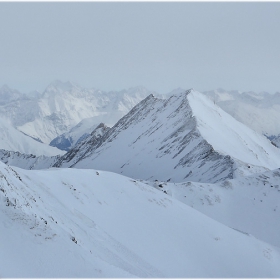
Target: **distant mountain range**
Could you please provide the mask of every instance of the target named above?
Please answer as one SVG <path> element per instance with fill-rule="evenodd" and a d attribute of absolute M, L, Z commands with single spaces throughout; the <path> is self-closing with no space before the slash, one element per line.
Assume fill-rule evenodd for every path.
<path fill-rule="evenodd" d="M 55 138 L 64 133 L 68 132 L 81 121 L 87 118 L 92 118 L 92 126 L 97 125 L 102 122 L 109 126 L 113 125 L 135 105 L 151 93 L 151 92 L 142 87 L 138 87 L 118 92 L 106 92 L 94 89 L 86 89 L 77 85 L 68 82 L 64 83 L 59 81 L 55 81 L 48 86 L 43 93 L 39 95 L 33 94 L 26 95 L 20 93 L 5 86 L 0 89 L 0 99 L 1 103 L 0 110 L 0 117 L 8 119 L 14 127 L 35 139 L 44 143 L 48 144 Z"/>
<path fill-rule="evenodd" d="M 37 160 L 27 155 L 46 156 L 62 155 L 63 153 L 39 142 L 49 142 L 51 146 L 70 152 L 57 160 L 50 160 L 45 167 L 52 162 L 56 166 L 64 166 L 87 167 L 82 163 L 93 151 L 100 167 L 135 177 L 136 175 L 127 170 L 135 168 L 129 166 L 130 159 L 124 158 L 125 152 L 116 157 L 119 161 L 119 167 L 113 165 L 109 168 L 100 150 L 112 135 L 124 134 L 122 122 L 131 130 L 136 125 L 134 119 L 143 118 L 147 121 L 130 134 L 138 137 L 133 145 L 135 161 L 140 161 L 137 170 L 143 175 L 142 169 L 149 169 L 148 165 L 143 164 L 141 168 L 141 150 L 147 150 L 156 140 L 151 138 L 136 150 L 140 138 L 149 135 L 148 130 L 153 131 L 153 127 L 162 132 L 161 137 L 170 130 L 174 142 L 164 145 L 157 147 L 148 152 L 155 155 L 152 157 L 166 159 L 167 154 L 173 155 L 168 163 L 174 162 L 172 168 L 179 170 L 181 165 L 185 167 L 192 158 L 196 158 L 196 151 L 190 149 L 187 159 L 183 160 L 179 155 L 186 147 L 190 148 L 189 142 L 200 137 L 211 146 L 203 145 L 194 144 L 197 149 L 206 149 L 210 155 L 214 151 L 221 156 L 230 156 L 223 159 L 227 164 L 222 164 L 224 171 L 217 169 L 220 178 L 233 176 L 240 167 L 233 166 L 232 158 L 249 163 L 253 166 L 261 166 L 265 168 L 272 168 L 267 159 L 263 163 L 259 161 L 267 151 L 256 159 L 257 152 L 239 152 L 244 145 L 236 144 L 233 139 L 243 139 L 243 144 L 248 144 L 239 128 L 229 137 L 232 132 L 228 130 L 228 115 L 217 119 L 214 124 L 221 123 L 215 127 L 219 136 L 212 134 L 213 124 L 208 125 L 203 133 L 204 124 L 198 125 L 199 122 L 204 123 L 210 120 L 206 115 L 207 111 L 216 112 L 227 112 L 237 120 L 259 133 L 267 136 L 275 146 L 279 146 L 280 124 L 276 121 L 280 111 L 280 94 L 257 93 L 249 92 L 227 91 L 220 89 L 203 93 L 212 100 L 206 107 L 202 106 L 193 119 L 189 101 L 181 101 L 186 103 L 184 116 L 174 113 L 178 119 L 176 124 L 171 124 L 170 119 L 160 114 L 160 110 L 155 113 L 153 107 L 163 103 L 171 110 L 170 100 L 183 96 L 186 91 L 180 88 L 164 95 L 149 91 L 142 87 L 137 87 L 117 92 L 105 92 L 93 89 L 86 89 L 68 82 L 55 81 L 49 85 L 42 94 L 35 92 L 28 94 L 23 94 L 4 85 L 0 90 L 0 115 L 3 119 L 0 123 L 2 127 L 0 134 L 1 139 L 0 144 L 2 161 L 7 163 L 12 161 L 6 156 L 14 153 L 12 160 L 13 164 L 17 165 L 17 159 L 21 160 L 27 158 L 33 162 L 24 168 L 41 168 L 45 165 L 41 161 L 37 166 Z M 98 139 L 91 139 L 90 135 L 102 122 L 108 131 Z M 190 138 L 182 145 L 180 138 L 175 138 L 186 130 L 177 125 L 181 122 L 192 130 L 185 139 Z M 184 176 L 180 175 L 178 180 L 189 178 L 198 178 L 190 164 L 191 168 Z M 223 143 L 240 146 L 236 151 L 230 151 L 224 147 Z M 121 145 L 125 146 L 129 140 L 125 135 Z M 205 173 L 199 180 L 210 181 Z M 138 106 L 139 115 L 131 116 Z M 92 158 L 89 166 L 94 167 L 96 162 Z M 216 106 L 210 110 L 206 109 L 210 103 Z M 258 137 L 245 136 L 255 142 Z M 267 144 L 257 144 L 266 150 Z M 160 128 L 154 121 L 159 118 Z M 179 154 L 174 150 L 178 143 Z M 197 93 L 198 98 L 202 97 L 201 93 Z M 154 149 L 160 149 L 157 155 Z M 269 158 L 275 158 L 272 152 Z M 160 164 L 160 160 L 156 159 L 156 164 Z M 216 173 L 207 169 L 212 175 Z M 173 148 L 166 150 L 167 145 Z M 172 176 L 164 180 L 172 180 Z M 106 146 L 107 153 L 111 150 Z M 220 110 L 217 106 L 221 107 L 224 111 Z M 146 131 L 141 131 L 144 126 Z M 159 142 L 164 140 L 159 137 Z M 128 113 L 134 106 L 134 110 Z M 199 167 L 203 163 L 197 163 Z M 119 121 L 126 114 L 125 118 Z M 113 127 L 118 121 L 118 125 Z M 149 178 L 145 175 L 145 179 Z"/>
<path fill-rule="evenodd" d="M 186 90 L 179 88 L 167 94 L 161 94 L 147 90 L 143 87 L 135 87 L 127 90 L 106 92 L 101 90 L 93 89 L 87 89 L 78 85 L 68 82 L 55 81 L 48 86 L 43 93 L 33 92 L 27 94 L 23 94 L 16 90 L 11 89 L 6 85 L 0 88 L 0 117 L 8 120 L 16 128 L 20 131 L 38 141 L 60 147 L 65 150 L 71 149 L 78 139 L 91 133 L 91 129 L 102 122 L 111 127 L 122 117 L 137 104 L 146 97 L 151 94 L 159 98 L 167 98 L 174 94 L 180 93 Z M 211 99 L 224 110 L 238 120 L 256 131 L 269 137 L 278 145 L 278 138 L 280 134 L 280 124 L 277 120 L 280 116 L 280 93 L 275 94 L 232 91 L 228 91 L 221 89 L 205 92 L 203 93 Z M 91 119 L 91 125 L 88 121 L 89 130 L 87 132 L 84 119 Z M 84 127 L 79 134 L 75 127 L 76 125 Z M 76 130 L 75 135 L 70 136 L 74 131 L 69 131 L 72 129 Z M 83 121 L 85 124 L 78 124 Z M 62 141 L 66 141 L 63 145 Z"/>
<path fill-rule="evenodd" d="M 9 125 L 9 120 L 3 119 L 0 118 L 0 148 L 9 151 L 16 151 L 22 154 L 32 154 L 38 156 L 43 155 L 47 156 L 60 155 L 66 153 L 56 148 L 48 145 L 37 141 L 25 135 L 19 131 L 10 124 Z"/>

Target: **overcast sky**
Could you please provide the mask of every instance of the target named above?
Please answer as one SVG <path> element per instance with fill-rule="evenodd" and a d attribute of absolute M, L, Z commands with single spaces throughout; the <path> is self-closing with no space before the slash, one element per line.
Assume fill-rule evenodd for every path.
<path fill-rule="evenodd" d="M 179 2 L 175 3 L 146 2 L 138 3 L 129 2 L 115 3 L 102 2 L 68 3 L 18 3 L 0 2 L 0 86 L 6 84 L 23 92 L 27 92 L 35 89 L 42 91 L 52 80 L 72 81 L 86 87 L 93 87 L 105 90 L 118 90 L 140 85 L 160 93 L 166 93 L 176 88 L 194 88 L 201 91 L 217 88 L 275 92 L 280 90 L 280 2 L 265 3 L 206 3 Z"/>

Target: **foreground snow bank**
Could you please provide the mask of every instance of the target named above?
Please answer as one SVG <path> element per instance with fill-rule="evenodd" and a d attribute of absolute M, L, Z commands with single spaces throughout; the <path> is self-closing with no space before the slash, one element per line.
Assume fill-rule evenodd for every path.
<path fill-rule="evenodd" d="M 0 277 L 169 277 L 280 277 L 280 255 L 278 249 L 249 235 L 241 233 L 213 220 L 164 193 L 145 184 L 113 173 L 90 170 L 62 169 L 55 169 L 36 171 L 30 171 L 12 168 L 0 163 L 0 228 L 2 241 L 0 246 Z"/>

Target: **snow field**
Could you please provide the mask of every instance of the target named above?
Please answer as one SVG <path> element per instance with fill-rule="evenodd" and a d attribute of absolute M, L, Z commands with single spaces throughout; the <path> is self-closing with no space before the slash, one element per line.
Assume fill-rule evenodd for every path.
<path fill-rule="evenodd" d="M 36 171 L 22 170 L 18 168 L 12 169 L 1 164 L 1 198 L 1 228 L 5 234 L 5 242 L 1 244 L 1 262 L 6 264 L 0 268 L 1 277 L 25 276 L 30 277 L 201 277 L 276 277 L 280 275 L 279 261 L 280 257 L 278 249 L 253 237 L 234 230 L 204 215 L 162 192 L 138 181 L 108 172 L 92 170 L 64 169 L 55 169 Z M 11 202 L 10 206 L 6 206 L 8 197 Z"/>

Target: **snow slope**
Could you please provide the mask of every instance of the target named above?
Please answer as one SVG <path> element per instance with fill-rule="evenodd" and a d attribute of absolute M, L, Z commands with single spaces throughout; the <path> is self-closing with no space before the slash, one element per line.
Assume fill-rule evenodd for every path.
<path fill-rule="evenodd" d="M 39 142 L 25 135 L 17 130 L 9 124 L 6 120 L 0 119 L 0 149 L 28 154 L 32 154 L 38 156 L 43 155 L 48 156 L 61 155 L 66 153 L 58 149 Z"/>
<path fill-rule="evenodd" d="M 0 163 L 0 225 L 1 237 L 5 242 L 0 242 L 0 277 L 34 277 L 38 278 L 49 277 L 99 277 L 131 277 L 174 277 L 207 277 L 280 277 L 280 253 L 278 248 L 257 239 L 252 236 L 238 232 L 204 215 L 162 192 L 147 185 L 113 173 L 91 170 L 65 169 L 55 169 L 36 171 L 30 171 L 12 168 Z"/>
<path fill-rule="evenodd" d="M 234 119 L 201 93 L 190 89 L 187 93 L 180 93 L 172 96 L 166 100 L 156 98 L 151 95 L 137 105 L 113 127 L 97 142 L 82 143 L 73 150 L 62 156 L 54 166 L 59 167 L 94 168 L 111 171 L 128 176 L 141 179 L 180 182 L 188 180 L 213 183 L 237 176 L 244 172 L 248 174 L 269 169 L 274 169 L 280 166 L 280 151 L 271 144 L 265 137 L 258 134 Z"/>
<path fill-rule="evenodd" d="M 151 182 L 145 182 L 150 185 L 175 198 L 214 219 L 228 226 L 244 233 L 252 235 L 261 240 L 280 248 L 280 238 L 279 233 L 280 223 L 279 219 L 280 195 L 280 169 L 274 170 L 230 180 L 214 184 L 190 182 L 181 183 Z"/>
<path fill-rule="evenodd" d="M 279 158 L 280 154 L 278 150 L 264 137 L 246 126 L 242 123 L 235 120 L 233 117 L 217 106 L 202 94 L 193 91 L 190 95 L 188 99 L 194 115 L 197 121 L 198 129 L 202 135 L 213 147 L 217 151 L 247 163 L 255 165 L 263 166 L 270 169 L 280 167 L 280 163 Z"/>

